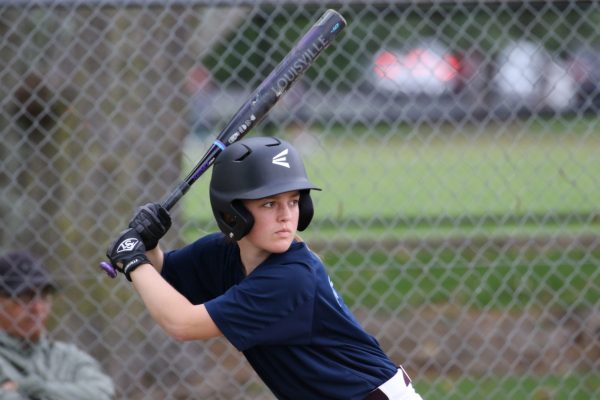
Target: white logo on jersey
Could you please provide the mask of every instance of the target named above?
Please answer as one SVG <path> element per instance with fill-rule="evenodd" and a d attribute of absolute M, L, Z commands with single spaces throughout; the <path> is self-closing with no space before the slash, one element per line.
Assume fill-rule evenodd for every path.
<path fill-rule="evenodd" d="M 287 161 L 286 155 L 288 154 L 288 149 L 286 149 L 281 152 L 273 157 L 272 162 L 274 164 L 282 166 L 287 168 L 291 168 L 288 162 Z"/>
<path fill-rule="evenodd" d="M 335 291 L 334 285 L 330 277 L 328 276 L 329 283 L 333 294 L 340 307 L 342 307 L 342 301 L 339 295 L 336 290 Z"/>

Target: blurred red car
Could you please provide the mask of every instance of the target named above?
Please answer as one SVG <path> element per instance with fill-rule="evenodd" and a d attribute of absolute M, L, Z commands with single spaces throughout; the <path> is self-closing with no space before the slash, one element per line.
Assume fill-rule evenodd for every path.
<path fill-rule="evenodd" d="M 420 95 L 435 97 L 455 92 L 460 89 L 463 82 L 461 62 L 459 56 L 451 52 L 441 43 L 435 40 L 430 40 L 404 50 L 380 50 L 374 57 L 371 77 L 372 84 L 375 89 L 382 92 L 411 96 Z"/>

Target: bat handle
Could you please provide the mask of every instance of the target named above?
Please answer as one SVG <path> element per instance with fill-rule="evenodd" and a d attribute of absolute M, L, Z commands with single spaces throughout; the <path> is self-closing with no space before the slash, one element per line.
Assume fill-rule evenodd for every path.
<path fill-rule="evenodd" d="M 161 201 L 161 206 L 169 212 L 173 206 L 179 201 L 190 188 L 192 186 L 188 182 L 184 180 L 184 181 L 180 182 L 177 187 L 168 194 L 166 198 Z"/>

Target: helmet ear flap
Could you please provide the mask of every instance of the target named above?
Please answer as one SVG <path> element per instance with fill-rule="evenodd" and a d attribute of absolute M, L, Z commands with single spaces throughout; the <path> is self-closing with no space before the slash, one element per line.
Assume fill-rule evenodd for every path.
<path fill-rule="evenodd" d="M 246 235 L 251 229 L 254 223 L 254 219 L 251 213 L 245 208 L 240 200 L 236 200 L 231 203 L 232 214 L 221 215 L 221 220 L 223 223 L 221 229 L 225 228 L 227 237 L 237 241 Z"/>
<path fill-rule="evenodd" d="M 314 209 L 312 200 L 310 194 L 310 190 L 301 190 L 300 193 L 299 206 L 299 210 L 298 231 L 302 231 L 306 229 L 310 223 L 313 217 L 314 213 Z"/>

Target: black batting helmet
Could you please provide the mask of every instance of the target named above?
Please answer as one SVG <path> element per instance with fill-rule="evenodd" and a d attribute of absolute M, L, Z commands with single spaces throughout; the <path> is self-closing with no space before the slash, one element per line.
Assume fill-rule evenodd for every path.
<path fill-rule="evenodd" d="M 213 213 L 220 229 L 231 238 L 238 240 L 247 234 L 253 226 L 254 220 L 251 214 L 242 204 L 241 200 L 258 199 L 290 191 L 300 190 L 298 230 L 303 231 L 309 224 L 313 215 L 313 205 L 310 196 L 310 189 L 321 190 L 308 180 L 301 157 L 291 144 L 273 137 L 253 137 L 229 145 L 217 158 L 214 164 L 210 184 L 210 200 Z"/>

